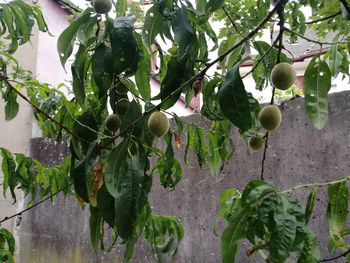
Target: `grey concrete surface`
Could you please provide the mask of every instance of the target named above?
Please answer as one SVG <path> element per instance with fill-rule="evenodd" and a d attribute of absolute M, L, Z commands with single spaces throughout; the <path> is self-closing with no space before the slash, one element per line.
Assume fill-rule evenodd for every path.
<path fill-rule="evenodd" d="M 305 115 L 303 100 L 301 98 L 286 102 L 282 110 L 283 120 L 280 129 L 271 134 L 266 163 L 266 179 L 272 181 L 280 189 L 286 189 L 301 183 L 323 182 L 350 175 L 350 91 L 330 95 L 329 119 L 325 128 L 320 131 L 312 127 Z M 178 254 L 173 261 L 164 258 L 162 262 L 193 263 L 209 263 L 220 262 L 220 238 L 213 235 L 213 227 L 218 211 L 218 200 L 221 192 L 227 188 L 243 189 L 250 180 L 260 176 L 262 152 L 248 154 L 245 146 L 237 131 L 233 131 L 232 136 L 237 148 L 232 160 L 226 163 L 222 173 L 212 177 L 208 168 L 199 169 L 195 155 L 190 151 L 190 167 L 183 164 L 183 149 L 177 151 L 176 155 L 183 167 L 183 178 L 174 191 L 169 191 L 160 187 L 157 178 L 155 178 L 150 200 L 154 213 L 178 216 L 184 225 L 186 233 Z M 87 209 L 83 212 L 74 198 L 65 199 L 61 197 L 52 205 L 48 202 L 23 215 L 19 236 L 21 240 L 19 250 L 19 263 L 46 262 L 122 262 L 118 258 L 122 252 L 120 246 L 110 253 L 93 252 L 90 248 Z M 310 221 L 312 229 L 318 234 L 323 259 L 329 257 L 326 249 L 328 236 L 326 218 L 326 196 L 324 190 L 318 190 L 314 215 Z M 58 161 L 57 157 L 67 152 L 64 145 L 55 145 L 43 139 L 34 139 L 32 143 L 32 156 L 50 166 Z M 136 250 L 133 262 L 157 262 L 149 253 L 149 248 L 141 241 Z M 250 259 L 244 254 L 250 245 L 244 243 L 237 262 L 263 262 L 259 256 Z M 302 190 L 295 194 L 305 203 L 309 192 Z M 186 121 L 201 124 L 200 116 L 196 115 L 186 118 Z M 344 262 L 342 260 L 332 262 Z"/>

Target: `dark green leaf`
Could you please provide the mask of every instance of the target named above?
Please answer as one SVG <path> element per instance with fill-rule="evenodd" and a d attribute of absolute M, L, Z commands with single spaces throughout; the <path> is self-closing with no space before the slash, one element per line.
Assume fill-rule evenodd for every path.
<path fill-rule="evenodd" d="M 116 3 L 116 12 L 118 16 L 125 16 L 125 13 L 127 9 L 127 0 L 117 0 Z"/>
<path fill-rule="evenodd" d="M 346 182 L 340 182 L 340 183 L 329 185 L 328 190 L 328 199 L 327 216 L 328 222 L 331 241 L 338 247 L 345 248 L 345 243 L 341 236 L 342 231 L 346 228 L 348 212 L 348 207 L 349 191 Z"/>
<path fill-rule="evenodd" d="M 304 83 L 305 105 L 307 114 L 310 120 L 314 126 L 318 129 L 322 129 L 325 125 L 327 121 L 328 115 L 328 92 L 331 86 L 331 72 L 328 66 L 324 61 L 320 61 L 318 57 L 314 57 L 309 64 L 305 72 L 304 79 Z"/>
<path fill-rule="evenodd" d="M 269 245 L 268 243 L 270 253 L 269 258 L 272 262 L 284 262 L 289 257 L 296 235 L 296 230 L 297 224 L 295 216 L 289 213 L 290 206 L 286 198 L 280 195 L 280 200 L 277 206 L 274 216 L 275 225 L 272 230 Z"/>
<path fill-rule="evenodd" d="M 102 237 L 102 228 L 101 230 L 103 220 L 99 213 L 98 208 L 97 208 L 90 206 L 90 218 L 89 222 L 90 230 L 90 238 L 92 247 L 93 247 L 96 251 L 98 243 L 101 239 Z"/>
<path fill-rule="evenodd" d="M 6 197 L 5 195 L 8 187 L 10 187 L 11 194 L 13 199 L 15 203 L 16 201 L 16 196 L 14 191 L 17 183 L 16 174 L 16 163 L 11 153 L 7 150 L 3 148 L 0 148 L 2 157 L 2 172 L 4 176 L 3 187 L 3 193 L 4 197 Z"/>
<path fill-rule="evenodd" d="M 19 105 L 17 101 L 17 94 L 13 91 L 9 91 L 5 96 L 6 105 L 5 106 L 5 120 L 9 121 L 13 119 L 17 116 L 19 109 Z"/>
<path fill-rule="evenodd" d="M 241 200 L 243 205 L 249 205 L 251 206 L 255 204 L 267 195 L 276 191 L 274 187 L 272 185 L 265 181 L 261 180 L 252 180 L 254 181 L 250 181 L 243 191 Z"/>
<path fill-rule="evenodd" d="M 100 44 L 95 51 L 95 52 L 92 57 L 92 74 L 96 84 L 99 90 L 98 93 L 99 98 L 106 96 L 108 89 L 111 87 L 113 79 L 112 78 L 112 69 L 111 65 L 113 60 L 112 57 L 112 52 L 111 48 L 108 47 L 103 44 Z"/>
<path fill-rule="evenodd" d="M 316 196 L 316 191 L 314 188 L 310 193 L 308 198 L 305 210 L 305 220 L 306 224 L 308 223 L 313 211 L 315 198 Z"/>
<path fill-rule="evenodd" d="M 100 214 L 105 220 L 109 225 L 110 227 L 114 227 L 115 222 L 114 218 L 115 214 L 115 204 L 113 196 L 109 193 L 105 185 L 105 183 L 98 192 L 97 195 L 97 206 Z"/>
<path fill-rule="evenodd" d="M 58 39 L 57 44 L 57 48 L 62 66 L 64 67 L 67 60 L 72 53 L 73 49 L 73 46 L 78 32 L 82 26 L 90 20 L 96 19 L 95 17 L 91 17 L 91 13 L 92 9 L 88 8 L 67 28 L 62 32 Z"/>
<path fill-rule="evenodd" d="M 141 168 L 139 160 L 137 156 L 131 156 L 127 161 L 127 163 L 120 178 L 120 182 L 118 190 L 115 201 L 115 206 L 116 210 L 115 221 L 118 233 L 123 239 L 127 239 L 131 236 L 137 220 L 138 215 L 143 207 L 144 206 L 140 207 L 140 200 L 142 193 L 142 185 L 144 178 L 144 174 Z"/>
<path fill-rule="evenodd" d="M 331 71 L 331 73 L 333 77 L 337 77 L 340 71 L 341 71 L 341 67 L 343 62 L 343 58 L 342 54 L 338 51 L 338 44 L 331 46 L 329 57 L 329 67 Z"/>
<path fill-rule="evenodd" d="M 120 144 L 111 151 L 108 157 L 106 166 L 106 170 L 104 174 L 104 179 L 106 187 L 108 191 L 113 197 L 117 196 L 120 179 L 122 175 L 123 168 L 123 164 L 125 161 L 127 157 L 128 143 L 128 141 L 122 141 Z"/>
<path fill-rule="evenodd" d="M 190 44 L 195 36 L 195 34 L 191 26 L 188 21 L 186 8 L 184 7 L 180 7 L 175 13 L 172 18 L 172 27 L 174 32 L 175 38 L 175 42 L 177 43 L 178 47 L 178 60 L 182 60 L 185 56 L 187 54 L 188 48 Z"/>
<path fill-rule="evenodd" d="M 147 48 L 143 45 L 141 37 L 137 34 L 136 33 L 136 38 L 139 50 L 142 51 L 142 57 L 140 60 L 138 64 L 138 68 L 135 74 L 135 79 L 137 87 L 137 89 L 140 93 L 141 97 L 147 101 L 151 99 L 150 75 L 151 65 L 151 60 L 149 52 Z"/>
<path fill-rule="evenodd" d="M 248 211 L 242 209 L 236 213 L 234 217 L 230 220 L 229 224 L 225 229 L 222 234 L 221 241 L 221 249 L 222 263 L 234 263 L 235 259 L 238 249 L 239 244 L 238 241 L 244 238 L 246 233 L 247 225 L 247 221 Z"/>
<path fill-rule="evenodd" d="M 142 37 L 146 46 L 149 47 L 152 45 L 155 38 L 161 31 L 163 26 L 163 19 L 162 15 L 158 10 L 158 8 L 154 4 L 147 12 L 145 16 L 145 21 L 143 27 L 142 33 Z"/>
<path fill-rule="evenodd" d="M 181 88 L 183 89 L 178 90 L 182 84 L 183 84 L 193 76 L 193 66 L 192 62 L 186 59 L 180 63 L 176 57 L 171 57 L 167 65 L 166 74 L 161 84 L 161 88 L 160 95 L 162 101 L 166 99 L 166 100 L 162 105 L 162 109 L 167 109 L 174 105 L 178 100 L 182 92 L 186 87 Z"/>
<path fill-rule="evenodd" d="M 243 130 L 247 130 L 251 127 L 252 123 L 248 98 L 244 85 L 239 72 L 239 66 L 235 66 L 232 70 L 229 71 L 223 84 L 219 92 L 219 101 L 221 109 L 225 117 L 231 121 L 235 126 Z"/>

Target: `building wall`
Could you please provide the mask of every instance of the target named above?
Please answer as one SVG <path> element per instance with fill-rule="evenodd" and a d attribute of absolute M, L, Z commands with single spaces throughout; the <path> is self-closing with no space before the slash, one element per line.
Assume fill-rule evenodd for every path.
<path fill-rule="evenodd" d="M 243 189 L 250 180 L 260 178 L 262 152 L 249 153 L 235 128 L 231 135 L 237 147 L 232 160 L 226 162 L 223 170 L 215 176 L 211 176 L 208 167 L 200 171 L 194 152 L 189 152 L 189 166 L 184 165 L 183 160 L 184 149 L 177 150 L 176 155 L 183 168 L 183 178 L 174 191 L 166 190 L 159 186 L 157 175 L 155 176 L 150 201 L 154 213 L 178 216 L 184 225 L 186 233 L 175 260 L 164 258 L 162 262 L 195 263 L 211 263 L 220 262 L 220 237 L 214 236 L 212 229 L 218 213 L 218 199 L 223 190 L 229 188 Z M 265 179 L 274 182 L 278 189 L 286 189 L 302 183 L 325 182 L 350 175 L 350 117 L 348 113 L 350 109 L 350 92 L 330 94 L 329 117 L 327 125 L 322 131 L 312 127 L 305 114 L 303 98 L 299 98 L 286 102 L 282 111 L 283 120 L 280 129 L 270 134 L 265 171 Z M 120 262 L 122 248 L 118 245 L 111 253 L 95 252 L 89 246 L 88 206 L 83 211 L 74 197 L 65 199 L 61 196 L 53 205 L 47 202 L 23 215 L 18 235 L 21 240 L 27 238 L 27 243 L 22 242 L 19 248 L 20 263 L 49 262 L 72 263 L 72 257 L 76 256 L 76 262 L 94 263 L 107 262 Z M 326 189 L 319 189 L 317 193 L 314 212 L 310 222 L 312 228 L 318 236 L 323 258 L 329 258 L 327 250 L 328 231 L 326 220 Z M 31 154 L 49 166 L 58 162 L 56 156 L 67 152 L 66 145 L 57 145 L 44 139 L 32 139 Z M 137 263 L 158 262 L 150 253 L 149 247 L 142 242 L 137 246 L 133 262 Z M 254 263 L 263 262 L 259 256 L 248 258 L 245 253 L 250 248 L 248 243 L 244 242 L 237 262 Z M 295 193 L 304 206 L 308 195 L 308 190 L 301 190 Z M 187 122 L 203 125 L 199 114 L 185 118 Z M 331 262 L 337 263 L 344 262 L 340 259 Z M 224 228 L 221 223 L 219 229 Z M 182 141 L 186 140 L 184 135 Z M 59 256 L 59 261 L 55 258 Z"/>

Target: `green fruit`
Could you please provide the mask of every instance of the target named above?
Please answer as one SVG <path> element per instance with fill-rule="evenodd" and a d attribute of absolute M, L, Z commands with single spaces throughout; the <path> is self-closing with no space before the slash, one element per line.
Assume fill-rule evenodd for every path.
<path fill-rule="evenodd" d="M 106 119 L 105 124 L 108 130 L 113 131 L 111 132 L 115 132 L 119 129 L 121 122 L 120 117 L 116 114 L 110 114 Z"/>
<path fill-rule="evenodd" d="M 347 20 L 350 20 L 350 14 L 347 10 L 343 3 L 339 3 L 341 4 L 341 7 L 342 17 Z"/>
<path fill-rule="evenodd" d="M 112 7 L 112 3 L 111 0 L 92 0 L 93 7 L 96 13 L 101 14 L 108 14 Z"/>
<path fill-rule="evenodd" d="M 115 87 L 117 92 L 120 94 L 126 94 L 129 90 L 129 85 L 130 87 L 128 80 L 126 79 L 120 79 L 116 85 Z"/>
<path fill-rule="evenodd" d="M 169 125 L 169 121 L 167 117 L 164 113 L 158 111 L 152 113 L 148 120 L 148 128 L 153 135 L 159 137 L 160 137 L 167 133 L 169 129 L 170 123 Z"/>
<path fill-rule="evenodd" d="M 270 105 L 262 108 L 259 113 L 258 118 L 263 128 L 268 131 L 273 131 L 277 129 L 280 126 L 282 118 L 281 113 L 279 109 L 276 105 Z"/>
<path fill-rule="evenodd" d="M 271 72 L 271 81 L 273 86 L 278 89 L 282 90 L 286 90 L 290 88 L 295 82 L 296 78 L 296 73 L 294 69 L 290 64 L 284 62 L 276 65 L 275 66 Z"/>
<path fill-rule="evenodd" d="M 121 99 L 116 103 L 116 111 L 119 115 L 123 116 L 127 111 L 130 105 L 131 104 L 129 100 L 125 98 Z"/>
<path fill-rule="evenodd" d="M 265 147 L 265 143 L 264 134 L 260 133 L 258 133 L 255 137 L 251 137 L 248 142 L 248 143 L 250 147 L 253 151 L 258 151 Z"/>

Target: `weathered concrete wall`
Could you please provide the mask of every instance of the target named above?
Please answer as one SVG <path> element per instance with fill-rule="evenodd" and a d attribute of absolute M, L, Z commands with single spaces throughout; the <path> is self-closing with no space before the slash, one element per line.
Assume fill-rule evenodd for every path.
<path fill-rule="evenodd" d="M 18 114 L 12 121 L 5 121 L 4 102 L 2 98 L 0 98 L 0 147 L 3 147 L 13 152 L 28 154 L 29 147 L 30 143 L 32 122 L 32 116 L 31 109 L 26 102 L 20 98 L 16 99 L 20 106 Z M 36 72 L 36 55 L 37 51 L 36 47 L 38 40 L 38 29 L 34 28 L 32 32 L 31 43 L 28 43 L 20 47 L 14 56 L 19 60 L 22 68 L 28 70 L 32 71 L 35 76 Z M 3 196 L 2 186 L 1 188 L 0 193 L 0 214 L 5 213 L 11 213 L 16 212 L 17 206 L 11 205 L 13 201 L 12 201 L 9 193 L 7 200 Z M 10 228 L 14 225 L 11 219 L 3 225 L 3 227 Z M 3 180 L 2 172 L 0 168 L 0 185 Z M 14 130 L 16 133 L 14 139 Z M 1 156 L 0 158 L 0 164 L 1 162 Z"/>
<path fill-rule="evenodd" d="M 327 126 L 321 131 L 314 129 L 305 116 L 303 99 L 297 99 L 287 102 L 282 110 L 283 121 L 279 130 L 271 134 L 266 164 L 266 179 L 273 181 L 282 190 L 301 183 L 322 182 L 350 175 L 350 92 L 344 92 L 330 95 L 329 118 Z M 213 235 L 213 227 L 218 211 L 218 201 L 220 194 L 224 189 L 232 187 L 242 189 L 250 179 L 259 178 L 262 153 L 248 154 L 241 138 L 235 130 L 232 135 L 237 146 L 237 150 L 232 160 L 226 163 L 224 170 L 215 177 L 211 176 L 208 169 L 201 171 L 198 167 L 196 159 L 192 152 L 189 157 L 191 166 L 187 167 L 183 164 L 183 150 L 175 152 L 183 166 L 183 178 L 174 191 L 165 190 L 158 186 L 156 178 L 151 196 L 151 203 L 155 213 L 179 216 L 186 229 L 186 236 L 179 250 L 179 254 L 173 262 L 181 262 L 205 263 L 220 262 L 220 238 Z M 69 197 L 66 202 L 61 196 L 53 206 L 48 202 L 23 215 L 19 236 L 20 240 L 19 255 L 19 262 L 23 263 L 44 262 L 117 262 L 117 258 L 121 251 L 119 247 L 109 254 L 93 252 L 89 246 L 89 235 L 87 211 L 83 212 L 74 199 Z M 314 214 L 310 222 L 312 227 L 319 237 L 319 242 L 322 249 L 323 257 L 328 258 L 326 247 L 328 235 L 325 215 L 326 205 L 324 190 L 319 190 Z M 42 139 L 34 139 L 32 143 L 32 156 L 50 165 L 56 163 L 58 154 L 67 152 L 65 146 L 60 145 L 56 146 Z M 154 258 L 148 254 L 147 245 L 141 244 L 138 248 L 133 262 L 156 262 Z M 240 254 L 240 259 L 236 262 L 263 262 L 258 256 L 254 258 L 247 258 L 244 251 L 250 247 L 245 245 Z M 200 124 L 200 116 L 190 116 L 186 121 Z M 296 195 L 305 201 L 308 195 L 308 191 L 299 191 Z M 167 258 L 162 262 L 171 262 Z M 344 262 L 340 260 L 333 262 Z"/>

